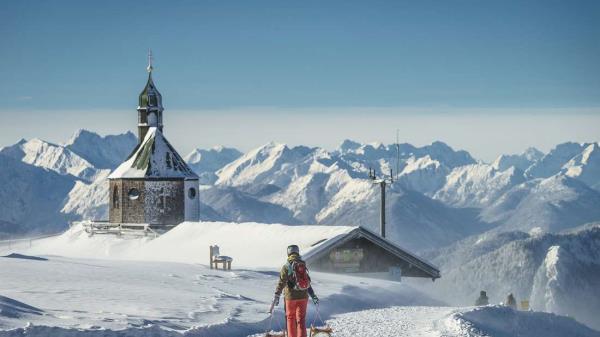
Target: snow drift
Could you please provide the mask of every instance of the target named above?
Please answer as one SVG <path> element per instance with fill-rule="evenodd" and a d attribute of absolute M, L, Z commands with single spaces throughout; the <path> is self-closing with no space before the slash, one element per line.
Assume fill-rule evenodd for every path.
<path fill-rule="evenodd" d="M 323 239 L 330 239 L 349 232 L 355 227 L 339 226 L 289 226 L 277 224 L 209 222 L 185 222 L 155 239 L 148 237 L 116 238 L 112 235 L 96 235 L 90 236 L 84 230 L 82 225 L 76 225 L 60 236 L 43 239 L 35 242 L 32 248 L 26 250 L 27 254 L 40 255 L 57 255 L 82 258 L 100 258 L 134 260 L 161 261 L 208 264 L 209 245 L 219 245 L 221 254 L 231 256 L 235 267 L 256 268 L 260 267 L 277 268 L 286 258 L 286 247 L 291 244 L 298 244 L 303 255 L 321 244 Z"/>

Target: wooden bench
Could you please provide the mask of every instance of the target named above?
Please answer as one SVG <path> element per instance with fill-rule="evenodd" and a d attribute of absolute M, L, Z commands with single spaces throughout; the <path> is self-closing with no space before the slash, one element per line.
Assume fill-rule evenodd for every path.
<path fill-rule="evenodd" d="M 227 256 L 220 255 L 219 248 L 217 245 L 213 245 L 215 246 L 210 246 L 210 270 L 211 268 L 212 270 L 214 265 L 214 269 L 219 269 L 217 265 L 222 264 L 222 269 L 227 270 L 231 270 L 231 264 L 233 259 L 231 257 Z"/>

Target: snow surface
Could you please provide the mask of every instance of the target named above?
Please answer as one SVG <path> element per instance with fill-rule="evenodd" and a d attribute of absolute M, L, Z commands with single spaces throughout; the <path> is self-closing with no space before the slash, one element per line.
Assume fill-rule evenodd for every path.
<path fill-rule="evenodd" d="M 163 237 L 153 240 L 97 235 L 89 238 L 74 229 L 58 237 L 33 241 L 33 248 L 19 248 L 15 250 L 28 254 L 45 251 L 44 259 L 35 259 L 28 255 L 15 255 L 11 258 L 0 258 L 0 336 L 104 336 L 150 336 L 167 337 L 184 336 L 218 337 L 259 336 L 270 327 L 267 311 L 278 276 L 278 267 L 286 259 L 273 252 L 277 258 L 268 259 L 269 268 L 241 268 L 242 264 L 258 266 L 266 263 L 251 260 L 265 258 L 259 254 L 250 258 L 234 255 L 233 271 L 212 270 L 202 263 L 205 245 L 195 239 L 197 235 L 210 235 L 211 227 L 192 226 L 183 226 L 186 237 Z M 313 286 L 321 299 L 319 317 L 313 305 L 309 305 L 308 322 L 324 320 L 334 329 L 336 337 L 355 336 L 400 336 L 495 337 L 516 336 L 546 337 L 565 336 L 566 332 L 574 336 L 600 336 L 600 332 L 592 330 L 569 318 L 544 313 L 518 312 L 504 307 L 466 308 L 445 307 L 439 302 L 404 283 L 312 272 Z M 222 245 L 234 252 L 251 256 L 255 247 L 253 242 L 261 236 L 238 236 L 238 250 Z M 285 240 L 285 235 L 292 234 L 276 225 L 262 225 Z M 278 306 L 272 328 L 276 330 L 283 325 L 283 311 Z M 165 262 L 159 253 L 178 260 L 187 262 Z M 58 256 L 78 253 L 91 258 Z M 286 250 L 278 245 L 267 250 Z M 260 228 L 252 228 L 253 232 L 261 233 Z M 227 230 L 241 229 L 231 225 Z"/>
<path fill-rule="evenodd" d="M 237 267 L 250 268 L 277 268 L 286 257 L 286 247 L 291 244 L 297 244 L 304 255 L 319 246 L 318 242 L 345 234 L 356 228 L 345 226 L 289 226 L 276 224 L 209 222 L 185 222 L 155 239 L 151 237 L 134 237 L 117 240 L 111 235 L 88 235 L 80 224 L 74 226 L 62 235 L 39 240 L 24 252 L 31 255 L 58 255 L 70 257 L 101 258 L 131 260 L 164 261 L 187 263 L 207 263 L 208 247 L 215 244 L 219 246 L 221 253 L 234 258 L 233 265 Z"/>
<path fill-rule="evenodd" d="M 264 331 L 268 317 L 267 312 L 278 277 L 278 270 L 285 261 L 285 247 L 270 241 L 272 247 L 265 247 L 260 235 L 249 236 L 245 233 L 232 239 L 237 241 L 236 247 L 230 247 L 225 241 L 221 246 L 221 252 L 233 256 L 233 271 L 211 270 L 205 264 L 208 253 L 208 244 L 195 239 L 198 235 L 210 236 L 211 226 L 186 227 L 184 223 L 185 237 L 164 235 L 156 240 L 96 235 L 90 238 L 75 229 L 55 238 L 35 240 L 32 247 L 4 249 L 6 253 L 16 250 L 25 254 L 11 258 L 0 257 L 0 310 L 0 330 L 18 329 L 0 332 L 0 336 L 70 336 L 75 333 L 108 336 L 132 335 L 137 336 L 176 336 L 175 332 L 186 332 L 193 336 L 245 336 Z M 403 305 L 436 305 L 440 303 L 401 283 L 319 273 L 312 274 L 314 288 L 321 298 L 321 312 L 325 319 L 334 314 L 380 307 Z M 266 225 L 283 242 L 293 232 L 285 231 L 277 225 Z M 43 251 L 46 260 L 37 260 L 29 257 Z M 255 253 L 256 245 L 262 244 L 262 252 L 268 252 L 269 256 Z M 320 228 L 319 233 L 337 233 L 330 227 Z M 253 233 L 261 234 L 261 229 L 245 223 Z M 276 322 L 281 325 L 282 313 L 278 308 Z M 269 265 L 265 268 L 244 268 L 245 265 L 253 266 Z M 223 231 L 242 229 L 232 225 Z M 80 252 L 79 257 L 65 257 Z M 176 260 L 185 262 L 163 262 L 166 260 Z M 314 316 L 312 304 L 309 315 Z M 307 245 L 300 241 L 302 248 Z"/>

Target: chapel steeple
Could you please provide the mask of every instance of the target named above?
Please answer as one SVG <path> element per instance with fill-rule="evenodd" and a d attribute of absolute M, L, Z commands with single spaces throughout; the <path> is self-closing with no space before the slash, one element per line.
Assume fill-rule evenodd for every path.
<path fill-rule="evenodd" d="M 144 139 L 148 131 L 149 127 L 157 127 L 162 133 L 163 129 L 163 123 L 162 116 L 163 110 L 162 101 L 162 97 L 155 85 L 152 78 L 152 73 L 154 69 L 152 63 L 153 59 L 151 50 L 149 50 L 148 57 L 148 64 L 147 68 L 148 74 L 148 79 L 145 87 L 139 96 L 138 115 L 138 142 L 141 143 Z"/>
<path fill-rule="evenodd" d="M 108 175 L 109 185 L 109 222 L 126 228 L 131 227 L 135 224 L 144 224 L 151 228 L 170 228 L 184 221 L 199 221 L 199 177 L 187 164 L 168 141 L 162 132 L 162 98 L 152 79 L 153 66 L 151 52 L 148 54 L 148 79 L 145 87 L 139 97 L 138 116 L 139 142 L 127 159 Z"/>

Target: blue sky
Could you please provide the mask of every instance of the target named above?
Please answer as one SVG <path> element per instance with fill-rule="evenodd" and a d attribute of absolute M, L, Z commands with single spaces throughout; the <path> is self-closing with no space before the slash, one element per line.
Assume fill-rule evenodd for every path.
<path fill-rule="evenodd" d="M 435 116 L 456 116 L 456 124 L 483 118 L 482 127 L 493 128 L 493 119 L 509 127 L 525 116 L 533 116 L 534 123 L 543 125 L 552 119 L 576 116 L 583 123 L 565 135 L 542 127 L 553 134 L 515 140 L 509 146 L 498 143 L 481 156 L 489 159 L 499 152 L 516 150 L 532 145 L 543 148 L 562 140 L 597 141 L 600 130 L 589 125 L 598 121 L 600 101 L 600 1 L 230 1 L 1 1 L 0 5 L 0 118 L 14 121 L 0 128 L 0 145 L 5 145 L 24 137 L 44 137 L 54 141 L 64 140 L 77 127 L 112 133 L 135 128 L 135 100 L 145 81 L 146 52 L 151 47 L 155 56 L 155 80 L 165 99 L 165 122 L 197 124 L 192 135 L 176 137 L 175 143 L 187 150 L 194 146 L 206 146 L 222 143 L 239 147 L 260 145 L 266 136 L 279 137 L 276 141 L 331 146 L 345 138 L 387 141 L 406 119 L 428 118 L 429 123 L 437 123 Z M 403 140 L 417 143 L 440 139 L 467 150 L 474 139 L 454 139 L 451 133 L 420 134 L 408 129 Z M 250 129 L 231 134 L 216 116 L 228 119 L 240 124 L 255 122 L 266 129 L 283 128 L 283 132 L 273 133 Z M 321 122 L 324 114 L 332 121 L 327 135 L 314 138 L 309 126 Z M 284 120 L 289 117 L 306 124 L 306 134 L 286 138 L 286 126 L 294 134 L 294 126 Z M 389 131 L 365 125 L 358 116 L 370 115 L 386 121 Z M 40 118 L 46 119 L 45 128 L 30 125 Z M 352 128 L 339 128 L 341 119 Z M 171 124 L 172 131 L 186 125 Z"/>

